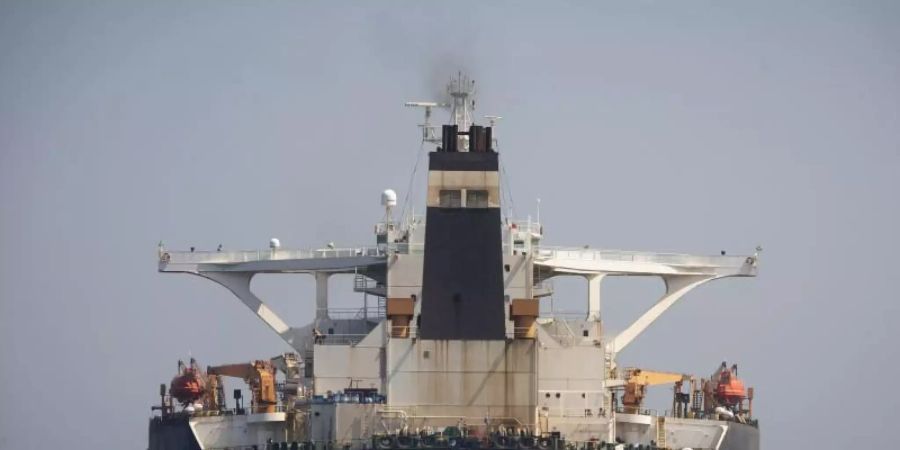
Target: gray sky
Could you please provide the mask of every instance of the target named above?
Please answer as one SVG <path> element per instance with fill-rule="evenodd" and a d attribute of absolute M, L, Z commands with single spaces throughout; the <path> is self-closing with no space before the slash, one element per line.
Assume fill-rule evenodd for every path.
<path fill-rule="evenodd" d="M 518 215 L 533 213 L 539 196 L 548 243 L 666 251 L 740 253 L 764 245 L 760 278 L 718 281 L 689 295 L 620 356 L 622 364 L 708 375 L 723 358 L 740 364 L 742 377 L 758 391 L 755 412 L 761 420 L 764 448 L 842 448 L 893 443 L 891 418 L 900 402 L 892 383 L 899 377 L 896 288 L 891 288 L 900 228 L 900 9 L 896 2 L 783 2 L 728 5 L 718 2 L 538 5 L 406 3 L 402 5 L 231 2 L 195 3 L 4 2 L 0 8 L 0 269 L 0 448 L 145 448 L 147 420 L 160 383 L 171 379 L 177 359 L 193 354 L 205 365 L 273 356 L 289 349 L 224 289 L 199 278 L 156 273 L 156 244 L 161 238 L 171 248 L 261 248 L 275 235 L 288 247 L 369 244 L 381 190 L 391 186 L 404 196 L 418 147 L 416 127 L 421 112 L 403 108 L 402 101 L 428 98 L 455 69 L 468 70 L 480 86 L 479 113 L 505 116 L 497 132 Z M 292 325 L 304 324 L 313 315 L 311 278 L 268 275 L 253 285 Z M 623 278 L 603 287 L 607 328 L 621 329 L 661 292 L 661 282 Z M 560 306 L 584 308 L 585 283 L 570 279 L 557 283 Z M 336 304 L 354 305 L 348 278 L 331 282 Z"/>

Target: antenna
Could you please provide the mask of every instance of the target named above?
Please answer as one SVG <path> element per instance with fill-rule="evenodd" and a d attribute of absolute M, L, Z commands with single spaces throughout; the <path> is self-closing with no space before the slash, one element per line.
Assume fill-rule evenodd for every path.
<path fill-rule="evenodd" d="M 470 79 L 460 71 L 456 79 L 451 79 L 447 87 L 447 93 L 452 98 L 451 113 L 452 123 L 458 126 L 460 130 L 467 130 L 472 123 L 471 113 L 475 110 L 475 81 Z"/>
<path fill-rule="evenodd" d="M 488 119 L 491 128 L 495 130 L 497 122 L 503 118 L 502 116 L 492 115 L 485 115 L 484 118 Z M 492 139 L 491 146 L 496 149 L 498 142 L 496 132 L 492 132 Z"/>
<path fill-rule="evenodd" d="M 422 141 L 437 145 L 442 143 L 441 137 L 436 136 L 437 126 L 432 125 L 431 120 L 433 108 L 450 108 L 450 125 L 456 125 L 459 130 L 468 130 L 473 123 L 473 113 L 475 109 L 475 81 L 471 79 L 460 71 L 456 77 L 451 78 L 446 87 L 446 92 L 451 103 L 432 101 L 412 101 L 404 103 L 406 107 L 416 107 L 425 109 L 424 122 L 418 126 L 422 129 Z M 459 146 L 463 149 L 468 149 L 469 135 L 461 133 L 459 137 Z M 484 116 L 490 120 L 491 126 L 495 125 L 500 116 Z M 492 145 L 497 139 L 492 139 Z"/>
<path fill-rule="evenodd" d="M 417 107 L 425 109 L 425 115 L 424 122 L 418 126 L 422 129 L 422 141 L 436 144 L 441 142 L 440 138 L 435 137 L 435 131 L 436 127 L 432 125 L 430 121 L 432 114 L 432 109 L 438 107 L 445 108 L 450 106 L 449 104 L 436 102 L 413 101 L 404 103 L 406 107 Z"/>
<path fill-rule="evenodd" d="M 397 195 L 395 191 L 391 189 L 387 189 L 382 192 L 381 197 L 381 204 L 385 209 L 385 223 L 389 228 L 392 223 L 392 212 L 393 208 L 397 205 Z"/>

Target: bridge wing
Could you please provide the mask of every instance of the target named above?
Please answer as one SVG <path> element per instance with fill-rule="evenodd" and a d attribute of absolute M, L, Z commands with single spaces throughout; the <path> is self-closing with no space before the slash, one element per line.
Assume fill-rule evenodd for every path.
<path fill-rule="evenodd" d="M 324 272 L 333 274 L 338 273 L 384 273 L 387 257 L 381 249 L 369 247 L 359 248 L 303 250 L 276 249 L 272 250 L 231 251 L 160 251 L 159 260 L 159 272 L 185 272 L 194 273 L 217 272 L 282 273 L 309 273 Z"/>
<path fill-rule="evenodd" d="M 667 275 L 701 275 L 718 277 L 741 276 L 755 276 L 757 272 L 757 255 L 745 256 L 717 255 L 707 256 L 665 253 L 642 252 L 581 248 L 541 247 L 536 250 L 534 257 L 535 265 L 542 274 L 541 278 L 547 278 L 557 275 L 593 274 L 662 276 Z"/>

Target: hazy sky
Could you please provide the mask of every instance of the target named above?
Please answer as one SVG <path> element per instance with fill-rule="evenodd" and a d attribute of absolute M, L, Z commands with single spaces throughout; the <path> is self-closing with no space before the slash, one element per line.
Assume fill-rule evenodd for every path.
<path fill-rule="evenodd" d="M 203 365 L 271 357 L 290 349 L 226 290 L 200 278 L 156 272 L 156 244 L 161 238 L 171 248 L 263 248 L 272 236 L 288 247 L 367 244 L 380 213 L 379 192 L 390 186 L 404 196 L 416 158 L 420 112 L 401 107 L 405 100 L 429 99 L 455 70 L 467 70 L 480 86 L 478 113 L 505 116 L 496 132 L 518 215 L 533 214 L 539 197 L 548 244 L 669 251 L 746 253 L 763 245 L 760 277 L 719 281 L 692 292 L 620 356 L 620 364 L 709 375 L 723 359 L 740 364 L 742 378 L 756 389 L 755 413 L 761 421 L 764 449 L 844 448 L 894 444 L 900 373 L 897 288 L 890 285 L 900 248 L 900 7 L 898 2 L 629 2 L 620 4 L 412 3 L 382 5 L 268 2 L 0 2 L 0 349 L 0 448 L 145 448 L 147 420 L 160 383 L 171 379 L 177 359 L 195 355 Z M 309 276 L 266 276 L 253 286 L 290 324 L 303 325 L 313 316 L 313 281 Z M 651 304 L 663 285 L 650 279 L 614 279 L 604 287 L 604 319 L 609 330 L 620 329 Z M 572 278 L 557 283 L 556 307 L 584 308 L 586 284 Z M 331 281 L 335 305 L 354 305 L 348 278 Z"/>

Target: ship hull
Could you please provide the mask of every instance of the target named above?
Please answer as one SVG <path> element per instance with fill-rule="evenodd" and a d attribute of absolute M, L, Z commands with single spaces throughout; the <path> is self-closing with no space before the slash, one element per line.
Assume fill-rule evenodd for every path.
<path fill-rule="evenodd" d="M 149 430 L 149 450 L 198 450 L 208 448 L 267 448 L 267 442 L 282 442 L 286 435 L 285 422 L 253 423 L 252 416 L 236 415 L 212 417 L 173 415 L 173 416 L 151 418 Z M 760 450 L 760 433 L 758 427 L 734 422 L 667 418 L 666 432 L 667 438 L 666 447 L 674 449 L 691 448 L 703 448 L 721 450 Z M 620 422 L 617 427 L 621 438 L 629 444 L 651 447 L 651 442 L 655 443 L 657 432 L 655 425 L 629 429 L 629 424 Z M 372 435 L 354 435 L 352 439 L 342 443 L 353 449 L 372 448 Z M 328 447 L 327 443 L 338 445 L 334 442 L 312 439 L 295 441 L 288 439 L 288 446 L 296 442 L 297 448 L 311 448 Z M 596 450 L 602 448 L 597 441 L 581 442 L 570 442 L 575 449 Z M 421 447 L 406 445 L 398 448 L 377 446 L 381 450 L 415 450 Z M 433 445 L 420 448 L 429 450 L 438 450 Z M 378 428 L 372 422 L 363 428 Z M 652 423 L 651 416 L 639 416 L 647 418 L 646 422 Z M 354 417 L 357 425 L 362 417 Z M 264 430 L 257 430 L 258 425 L 263 425 Z M 631 425 L 637 425 L 636 421 L 629 421 Z M 629 415 L 621 415 L 621 420 Z"/>
<path fill-rule="evenodd" d="M 759 450 L 760 446 L 760 433 L 758 428 L 743 424 L 731 423 L 718 450 Z"/>
<path fill-rule="evenodd" d="M 186 416 L 167 416 L 165 417 L 155 417 L 150 420 L 149 429 L 149 450 L 200 450 L 202 447 L 195 437 L 190 425 L 190 418 Z"/>

